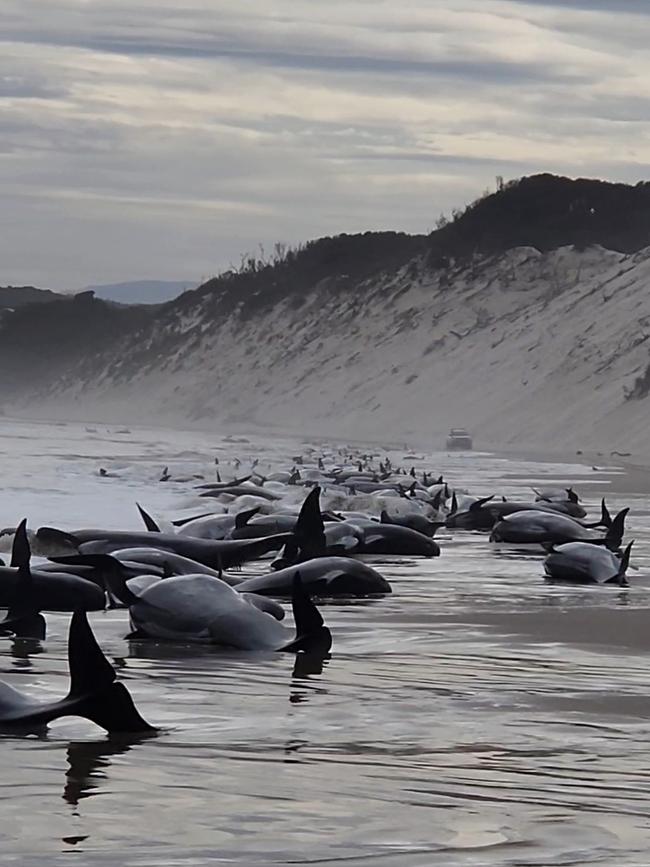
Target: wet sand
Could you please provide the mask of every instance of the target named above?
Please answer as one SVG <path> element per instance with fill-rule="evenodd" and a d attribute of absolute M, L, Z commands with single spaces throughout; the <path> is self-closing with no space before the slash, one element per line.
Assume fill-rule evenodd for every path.
<path fill-rule="evenodd" d="M 384 599 L 332 601 L 321 606 L 335 639 L 330 659 L 307 670 L 286 655 L 230 652 L 211 647 L 127 641 L 127 614 L 119 610 L 91 616 L 95 632 L 145 717 L 163 728 L 157 739 L 116 744 L 84 720 L 62 719 L 41 739 L 0 738 L 0 830 L 4 863 L 68 865 L 75 855 L 82 864 L 185 867 L 201 864 L 262 865 L 314 864 L 377 867 L 565 867 L 569 864 L 633 867 L 649 863 L 650 691 L 648 684 L 648 627 L 650 623 L 650 503 L 628 471 L 596 472 L 580 464 L 493 455 L 437 453 L 424 457 L 454 484 L 514 498 L 532 497 L 530 487 L 573 483 L 594 514 L 604 493 L 613 509 L 630 505 L 630 538 L 636 538 L 629 589 L 559 587 L 544 583 L 541 554 L 491 546 L 485 533 L 440 533 L 441 558 L 373 558 L 394 588 Z M 233 454 L 216 435 L 135 429 L 127 436 L 73 426 L 20 426 L 0 435 L 0 463 L 5 495 L 0 501 L 0 526 L 10 525 L 25 514 L 36 524 L 125 526 L 139 527 L 134 500 L 167 519 L 195 505 L 188 483 L 157 483 L 162 465 L 188 474 L 210 466 L 215 454 Z M 48 615 L 48 637 L 38 652 L 10 639 L 0 639 L 0 678 L 33 695 L 58 697 L 67 691 L 66 615 Z M 285 466 L 296 442 L 253 439 L 246 451 Z M 97 466 L 106 464 L 117 476 L 100 480 Z M 257 563 L 244 569 L 252 574 L 265 567 Z"/>

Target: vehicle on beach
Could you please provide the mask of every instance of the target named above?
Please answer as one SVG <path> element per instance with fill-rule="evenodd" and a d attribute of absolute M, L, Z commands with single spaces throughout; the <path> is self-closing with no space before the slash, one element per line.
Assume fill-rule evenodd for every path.
<path fill-rule="evenodd" d="M 472 450 L 473 445 L 471 436 L 465 429 L 456 428 L 451 429 L 446 441 L 446 446 L 448 450 Z"/>

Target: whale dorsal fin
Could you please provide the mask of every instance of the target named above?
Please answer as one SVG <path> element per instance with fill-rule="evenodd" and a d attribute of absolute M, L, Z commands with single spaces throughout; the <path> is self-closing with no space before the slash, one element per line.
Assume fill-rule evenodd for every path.
<path fill-rule="evenodd" d="M 10 631 L 17 637 L 41 640 L 45 639 L 46 624 L 38 606 L 33 579 L 30 568 L 31 551 L 26 530 L 26 519 L 23 519 L 17 528 L 12 549 L 12 566 L 18 567 L 18 576 L 14 591 L 11 597 L 5 619 L 0 622 L 0 629 Z"/>
<path fill-rule="evenodd" d="M 160 528 L 156 522 L 149 513 L 147 513 L 136 501 L 136 506 L 148 532 L 154 532 L 159 533 L 161 532 Z"/>
<path fill-rule="evenodd" d="M 248 521 L 258 513 L 260 509 L 260 505 L 251 509 L 238 513 L 235 518 L 235 529 L 241 529 L 247 525 Z"/>
<path fill-rule="evenodd" d="M 473 503 L 469 506 L 469 511 L 478 511 L 484 505 L 489 502 L 494 498 L 494 494 L 487 497 L 478 499 Z"/>
<path fill-rule="evenodd" d="M 155 731 L 139 714 L 127 689 L 122 683 L 116 682 L 115 671 L 102 652 L 89 625 L 85 611 L 76 609 L 71 619 L 68 641 L 68 656 L 71 682 L 68 695 L 59 705 L 69 713 L 87 718 L 111 733 Z"/>
<path fill-rule="evenodd" d="M 31 555 L 31 551 L 26 530 L 27 519 L 23 519 L 18 526 L 15 533 L 12 548 L 11 562 L 10 566 L 29 571 L 29 566 Z"/>
<path fill-rule="evenodd" d="M 79 697 L 109 686 L 115 681 L 116 677 L 115 671 L 102 652 L 90 628 L 85 612 L 77 609 L 73 614 L 70 625 L 68 648 L 68 656 L 71 682 L 68 697 Z"/>
<path fill-rule="evenodd" d="M 307 559 L 324 554 L 326 546 L 324 524 L 320 508 L 320 499 L 321 490 L 320 486 L 315 486 L 306 497 L 301 508 L 293 533 L 296 542 L 299 547 L 301 556 Z"/>
<path fill-rule="evenodd" d="M 293 576 L 292 591 L 292 607 L 296 629 L 296 639 L 279 649 L 283 651 L 299 652 L 300 651 L 323 655 L 327 654 L 331 647 L 332 640 L 330 631 L 325 625 L 321 614 L 304 587 L 299 570 Z"/>

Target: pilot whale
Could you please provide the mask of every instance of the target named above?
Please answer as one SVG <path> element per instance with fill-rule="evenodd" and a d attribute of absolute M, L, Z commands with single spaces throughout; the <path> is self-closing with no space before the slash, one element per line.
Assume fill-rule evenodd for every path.
<path fill-rule="evenodd" d="M 597 545 L 604 545 L 611 550 L 618 549 L 623 539 L 625 517 L 630 510 L 626 508 L 619 512 L 613 520 L 605 536 L 595 536 L 592 531 L 584 527 L 566 515 L 555 514 L 539 511 L 523 511 L 506 516 L 494 526 L 490 538 L 492 542 L 559 544 L 566 542 L 580 541 Z"/>
<path fill-rule="evenodd" d="M 362 596 L 392 593 L 392 588 L 388 581 L 378 572 L 366 563 L 347 557 L 328 556 L 313 559 L 266 574 L 245 579 L 236 587 L 239 592 L 250 592 L 263 595 L 283 597 L 291 595 L 294 576 L 299 571 L 303 585 L 311 594 L 319 597 Z"/>
<path fill-rule="evenodd" d="M 255 559 L 280 548 L 291 538 L 291 534 L 279 534 L 259 539 L 218 541 L 179 536 L 173 533 L 124 531 L 93 529 L 78 530 L 72 533 L 66 533 L 53 528 L 42 527 L 37 530 L 37 536 L 42 542 L 48 540 L 55 544 L 60 543 L 63 538 L 77 553 L 108 553 L 123 548 L 139 546 L 168 550 L 213 568 L 226 568 L 239 565 L 249 560 Z"/>
<path fill-rule="evenodd" d="M 619 586 L 629 586 L 626 576 L 633 540 L 627 546 L 621 558 L 606 548 L 583 542 L 571 542 L 554 547 L 544 563 L 547 582 L 555 583 L 588 584 L 613 584 Z"/>
<path fill-rule="evenodd" d="M 9 608 L 15 603 L 16 594 L 20 592 L 20 586 L 25 584 L 25 576 L 29 574 L 30 588 L 30 599 L 35 611 L 58 611 L 71 612 L 79 608 L 87 610 L 103 610 L 105 606 L 105 595 L 103 587 L 73 572 L 66 572 L 65 568 L 45 567 L 38 569 L 30 569 L 31 552 L 26 529 L 26 523 L 24 519 L 16 530 L 13 544 L 11 565 L 0 567 L 0 607 Z"/>
<path fill-rule="evenodd" d="M 129 613 L 135 637 L 153 638 L 217 644 L 244 650 L 305 651 L 327 653 L 331 646 L 331 634 L 301 581 L 300 572 L 293 575 L 292 592 L 292 605 L 297 633 L 292 637 L 280 622 L 254 605 L 244 596 L 219 579 L 203 574 L 178 576 L 162 580 L 145 576 L 123 582 L 112 587 L 114 593 L 129 605 Z"/>

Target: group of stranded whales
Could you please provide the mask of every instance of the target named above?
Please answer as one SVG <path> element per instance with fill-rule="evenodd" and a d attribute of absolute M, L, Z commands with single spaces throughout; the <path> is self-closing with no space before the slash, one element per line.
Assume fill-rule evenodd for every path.
<path fill-rule="evenodd" d="M 210 501 L 210 510 L 164 522 L 138 506 L 145 530 L 27 528 L 26 520 L 0 533 L 12 542 L 10 565 L 0 562 L 0 607 L 8 609 L 0 634 L 43 641 L 47 635 L 43 611 L 72 613 L 69 632 L 70 691 L 61 701 L 40 705 L 0 682 L 0 728 L 32 731 L 63 715 L 86 717 L 111 733 L 156 731 L 139 714 L 126 687 L 115 681 L 115 672 L 96 643 L 85 612 L 125 607 L 131 624 L 127 639 L 207 643 L 244 651 L 290 652 L 326 657 L 333 639 L 313 598 L 380 597 L 393 592 L 388 580 L 361 557 L 438 557 L 442 551 L 434 536 L 438 530 L 488 532 L 491 544 L 543 545 L 545 579 L 553 583 L 626 586 L 632 541 L 622 550 L 627 508 L 612 518 L 603 499 L 600 518 L 592 523 L 573 488 L 536 491 L 533 503 L 489 496 L 475 497 L 426 472 L 393 468 L 388 458 L 377 467 L 372 456 L 358 457 L 356 466 L 336 465 L 327 468 L 322 454 L 314 466 L 294 465 L 289 471 L 249 476 L 197 486 L 198 497 Z M 238 570 L 242 565 L 272 557 L 261 573 L 246 577 Z M 285 627 L 282 599 L 291 599 L 295 629 Z"/>

